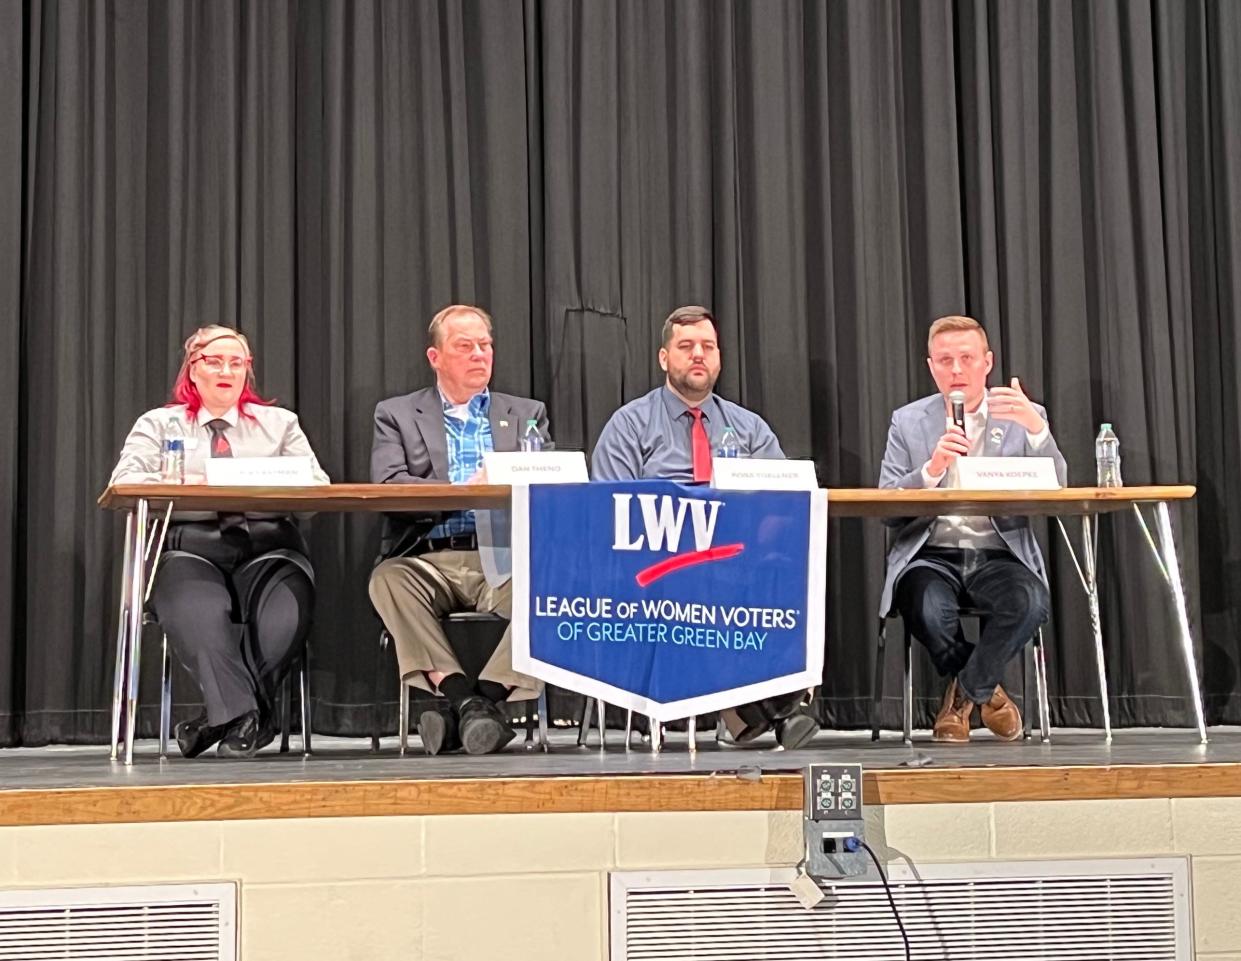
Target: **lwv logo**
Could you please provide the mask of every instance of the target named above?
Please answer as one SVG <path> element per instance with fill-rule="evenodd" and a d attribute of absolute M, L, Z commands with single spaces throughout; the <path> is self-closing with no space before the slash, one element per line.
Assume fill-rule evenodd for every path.
<path fill-rule="evenodd" d="M 614 551 L 665 551 L 674 555 L 638 572 L 636 576 L 637 583 L 643 587 L 673 571 L 710 561 L 723 560 L 740 554 L 745 546 L 740 543 L 713 547 L 712 543 L 722 501 L 677 497 L 667 495 L 618 493 L 612 495 L 614 503 Z M 687 516 L 695 550 L 684 553 L 677 553 L 686 530 Z M 636 497 L 642 532 L 635 534 L 633 501 Z"/>
<path fill-rule="evenodd" d="M 614 549 L 627 551 L 662 550 L 676 554 L 684 530 L 687 511 L 691 522 L 695 549 L 701 551 L 711 547 L 721 502 L 653 494 L 636 494 L 644 533 L 633 536 L 631 528 L 631 502 L 635 494 L 613 494 L 614 508 Z"/>

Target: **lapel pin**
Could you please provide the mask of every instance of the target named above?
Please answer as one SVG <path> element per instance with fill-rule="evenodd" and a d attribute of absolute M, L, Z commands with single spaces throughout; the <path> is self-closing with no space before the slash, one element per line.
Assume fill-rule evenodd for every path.
<path fill-rule="evenodd" d="M 998 444 L 1002 439 L 1005 431 L 999 427 L 992 427 L 990 434 L 992 442 Z"/>
<path fill-rule="evenodd" d="M 509 425 L 508 421 L 506 420 L 500 420 L 499 422 L 499 426 L 502 427 L 508 427 Z"/>

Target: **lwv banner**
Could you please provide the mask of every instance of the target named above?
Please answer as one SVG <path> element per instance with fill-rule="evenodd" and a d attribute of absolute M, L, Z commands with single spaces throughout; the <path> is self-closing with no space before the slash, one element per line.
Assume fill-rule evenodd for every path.
<path fill-rule="evenodd" d="M 512 630 L 514 668 L 548 682 L 668 721 L 810 687 L 821 682 L 824 650 L 827 508 L 827 492 L 738 492 L 656 481 L 514 487 L 512 497 L 513 571 Z"/>

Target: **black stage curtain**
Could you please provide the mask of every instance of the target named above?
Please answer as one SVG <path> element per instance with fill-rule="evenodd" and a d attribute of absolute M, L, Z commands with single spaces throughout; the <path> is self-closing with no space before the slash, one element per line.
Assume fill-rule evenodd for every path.
<path fill-rule="evenodd" d="M 366 479 L 374 403 L 428 382 L 421 332 L 434 309 L 454 299 L 486 304 L 498 320 L 496 387 L 547 399 L 558 443 L 586 449 L 613 408 L 657 383 L 658 326 L 673 305 L 703 301 L 722 319 L 725 359 L 720 392 L 765 414 L 791 456 L 813 457 L 825 485 L 874 485 L 891 409 L 932 389 L 924 363 L 926 324 L 942 312 L 970 312 L 989 327 L 1000 379 L 1015 376 L 1048 407 L 1075 484 L 1093 480 L 1093 436 L 1101 419 L 1117 425 L 1127 482 L 1197 483 L 1197 504 L 1179 512 L 1178 530 L 1211 723 L 1241 723 L 1238 616 L 1241 611 L 1241 400 L 1235 364 L 1241 312 L 1241 4 L 1195 0 L 1099 2 L 622 2 L 188 2 L 0 0 L 0 525 L 0 743 L 96 742 L 107 739 L 121 524 L 94 504 L 135 415 L 165 400 L 182 338 L 202 322 L 235 324 L 254 338 L 261 389 L 296 410 L 334 479 Z M 1101 554 L 1108 668 L 1117 725 L 1183 725 L 1191 719 L 1163 588 L 1131 516 L 1104 521 Z M 376 693 L 377 624 L 364 591 L 378 536 L 375 519 L 319 516 L 309 526 L 320 584 L 313 675 L 318 726 L 327 733 L 366 734 Z M 819 709 L 828 725 L 865 725 L 883 547 L 879 525 L 832 523 L 828 658 Z M 1054 530 L 1046 531 L 1056 611 L 1047 639 L 1055 724 L 1099 724 L 1094 653 L 1077 576 Z M 940 685 L 921 662 L 919 711 L 927 721 Z M 395 677 L 382 663 L 383 724 L 394 728 Z M 897 723 L 896 657 L 890 657 L 887 723 Z"/>

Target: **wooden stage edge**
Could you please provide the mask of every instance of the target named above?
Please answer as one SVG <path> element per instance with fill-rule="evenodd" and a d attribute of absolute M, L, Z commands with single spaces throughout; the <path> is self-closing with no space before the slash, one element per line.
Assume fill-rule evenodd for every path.
<path fill-rule="evenodd" d="M 759 780 L 747 780 L 730 773 L 709 775 L 693 774 L 302 782 L 19 790 L 0 791 L 0 826 L 57 825 L 295 818 L 466 814 L 760 811 L 800 810 L 802 803 L 802 777 L 794 774 L 765 775 Z M 1241 763 L 1159 765 L 970 768 L 869 771 L 863 778 L 867 805 L 1103 799 L 1217 797 L 1241 796 Z"/>

